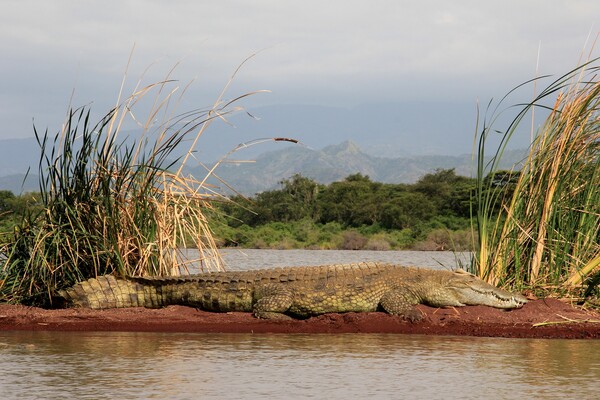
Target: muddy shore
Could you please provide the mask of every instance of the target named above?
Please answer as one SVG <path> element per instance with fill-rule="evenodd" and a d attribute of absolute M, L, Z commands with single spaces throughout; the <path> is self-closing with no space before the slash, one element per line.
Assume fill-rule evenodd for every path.
<path fill-rule="evenodd" d="M 328 314 L 304 320 L 279 322 L 255 319 L 250 313 L 213 313 L 182 306 L 170 306 L 160 309 L 135 308 L 102 310 L 76 309 L 55 309 L 51 310 L 25 306 L 0 304 L 0 331 L 20 330 L 33 331 L 128 331 L 153 332 L 249 333 L 383 333 L 475 336 L 522 338 L 553 338 L 600 339 L 600 313 L 592 310 L 586 310 L 555 299 L 542 299 L 528 302 L 522 309 L 506 311 L 480 306 L 440 309 L 419 305 L 418 309 L 425 315 L 421 322 L 412 323 L 382 312 L 362 313 Z"/>

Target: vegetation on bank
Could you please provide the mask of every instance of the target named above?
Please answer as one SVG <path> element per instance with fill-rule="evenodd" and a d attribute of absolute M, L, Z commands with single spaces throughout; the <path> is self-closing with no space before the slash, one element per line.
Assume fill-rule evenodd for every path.
<path fill-rule="evenodd" d="M 214 208 L 220 212 L 211 225 L 220 246 L 237 246 L 249 248 L 267 248 L 288 249 L 292 248 L 370 250 L 414 249 L 423 250 L 470 250 L 472 243 L 469 227 L 471 194 L 475 187 L 475 180 L 457 175 L 450 169 L 427 174 L 414 184 L 387 184 L 371 181 L 368 176 L 357 174 L 348 176 L 345 180 L 324 185 L 297 174 L 281 182 L 281 189 L 263 192 L 250 199 L 239 196 L 232 197 L 231 202 L 219 204 Z"/>
<path fill-rule="evenodd" d="M 266 248 L 273 249 L 299 249 L 392 250 L 404 249 L 423 250 L 472 250 L 472 239 L 470 229 L 470 200 L 476 183 L 474 179 L 458 176 L 450 169 L 427 174 L 414 184 L 385 184 L 371 181 L 369 177 L 358 174 L 348 176 L 345 180 L 324 185 L 297 174 L 281 182 L 282 189 L 263 192 L 252 198 L 236 196 L 226 201 L 214 201 L 210 210 L 205 210 L 215 242 L 218 247 Z M 32 207 L 40 207 L 42 203 L 32 203 L 38 196 L 32 193 L 17 197 L 7 191 L 0 191 L 0 210 L 4 208 L 4 218 L 0 214 L 0 224 L 4 225 L 4 231 L 11 230 L 15 222 L 15 216 Z M 194 243 L 190 236 L 179 244 Z"/>

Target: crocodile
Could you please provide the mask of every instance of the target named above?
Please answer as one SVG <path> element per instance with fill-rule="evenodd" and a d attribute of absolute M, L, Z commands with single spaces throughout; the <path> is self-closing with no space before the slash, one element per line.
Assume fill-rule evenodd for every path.
<path fill-rule="evenodd" d="M 400 316 L 413 322 L 422 319 L 422 314 L 413 306 L 423 304 L 435 307 L 456 307 L 470 305 L 483 305 L 504 309 L 519 308 L 528 300 L 524 297 L 493 286 L 465 271 L 436 270 L 370 262 L 354 264 L 275 268 L 246 271 L 235 271 L 204 273 L 195 275 L 171 277 L 118 277 L 107 275 L 83 281 L 68 289 L 59 291 L 57 299 L 66 307 L 81 307 L 97 309 L 132 307 L 158 308 L 169 305 L 184 305 L 215 312 L 252 312 L 257 318 L 278 319 L 305 318 L 316 315 L 328 313 L 383 311 Z"/>

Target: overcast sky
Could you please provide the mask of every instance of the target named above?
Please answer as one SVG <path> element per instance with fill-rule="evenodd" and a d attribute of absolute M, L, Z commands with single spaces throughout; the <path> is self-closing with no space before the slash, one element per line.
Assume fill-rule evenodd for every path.
<path fill-rule="evenodd" d="M 209 105 L 236 67 L 250 54 L 260 52 L 243 67 L 229 93 L 231 97 L 254 89 L 271 89 L 272 93 L 258 96 L 248 101 L 246 106 L 276 104 L 307 104 L 353 106 L 364 103 L 413 100 L 482 101 L 501 96 L 513 87 L 535 75 L 539 48 L 539 74 L 557 74 L 565 72 L 577 63 L 586 44 L 588 52 L 600 26 L 600 2 L 595 0 L 405 1 L 306 0 L 302 1 L 260 0 L 245 1 L 145 0 L 92 1 L 0 0 L 0 83 L 0 139 L 32 136 L 32 118 L 39 128 L 56 131 L 66 111 L 71 93 L 75 89 L 74 105 L 92 103 L 104 113 L 115 101 L 130 52 L 135 44 L 129 82 L 132 86 L 146 69 L 145 82 L 161 80 L 177 62 L 181 62 L 173 75 L 183 86 L 195 78 L 185 97 L 193 108 Z"/>

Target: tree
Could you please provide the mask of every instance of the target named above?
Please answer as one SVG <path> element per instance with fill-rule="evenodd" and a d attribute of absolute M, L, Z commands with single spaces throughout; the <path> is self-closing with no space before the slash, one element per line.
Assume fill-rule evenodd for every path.
<path fill-rule="evenodd" d="M 16 199 L 15 198 L 15 196 L 11 191 L 5 190 L 0 190 L 0 213 L 3 213 L 12 211 L 12 200 Z"/>
<path fill-rule="evenodd" d="M 289 179 L 283 179 L 280 183 L 283 187 L 282 191 L 290 197 L 286 200 L 290 207 L 290 211 L 293 215 L 292 220 L 299 220 L 307 217 L 314 218 L 317 210 L 316 205 L 317 196 L 318 196 L 321 189 L 321 185 L 309 178 L 301 176 L 300 174 L 295 174 Z"/>
<path fill-rule="evenodd" d="M 435 206 L 439 214 L 450 214 L 462 217 L 470 217 L 470 207 L 471 193 L 475 188 L 476 183 L 474 179 L 469 178 L 457 175 L 454 169 L 436 169 L 434 173 L 424 175 L 413 187 L 415 191 L 424 194 Z"/>
<path fill-rule="evenodd" d="M 395 197 L 391 198 L 385 203 L 380 206 L 380 218 L 382 227 L 389 229 L 399 229 L 412 228 L 420 222 L 429 220 L 436 214 L 434 205 L 426 196 L 421 193 L 409 192 L 400 192 Z"/>
<path fill-rule="evenodd" d="M 370 181 L 369 176 L 364 176 L 360 174 L 355 174 L 347 177 L 344 181 L 338 182 L 334 182 L 324 189 L 318 199 L 319 214 L 320 216 L 319 221 L 323 223 L 332 222 L 338 222 L 345 226 L 357 227 L 377 223 L 378 217 L 378 205 L 376 201 L 376 195 L 381 188 L 383 184 Z"/>

